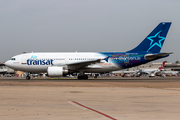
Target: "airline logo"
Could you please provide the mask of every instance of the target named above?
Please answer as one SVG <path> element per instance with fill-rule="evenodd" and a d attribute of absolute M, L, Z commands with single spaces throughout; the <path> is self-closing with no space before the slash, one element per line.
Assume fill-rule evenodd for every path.
<path fill-rule="evenodd" d="M 163 30 L 160 31 L 156 34 L 153 36 L 147 37 L 147 39 L 151 41 L 150 46 L 150 47 L 147 51 L 147 52 L 156 45 L 157 46 L 161 48 L 162 48 L 162 46 L 161 42 L 165 40 L 165 37 L 160 36 L 160 34 L 162 31 Z"/>
<path fill-rule="evenodd" d="M 37 59 L 37 56 L 33 56 L 33 54 L 30 58 L 30 59 L 27 60 L 27 65 L 53 65 L 53 61 L 55 60 L 51 59 Z"/>
<path fill-rule="evenodd" d="M 37 59 L 37 56 L 33 56 L 33 54 L 30 59 Z"/>

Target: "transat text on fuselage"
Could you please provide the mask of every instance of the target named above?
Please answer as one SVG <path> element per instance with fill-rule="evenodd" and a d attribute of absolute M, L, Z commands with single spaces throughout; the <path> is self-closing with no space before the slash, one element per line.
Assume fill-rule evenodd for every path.
<path fill-rule="evenodd" d="M 31 59 L 27 59 L 27 65 L 53 65 L 53 61 L 55 60 L 51 59 L 37 59 L 37 56 L 33 56 L 33 55 L 29 58 Z"/>

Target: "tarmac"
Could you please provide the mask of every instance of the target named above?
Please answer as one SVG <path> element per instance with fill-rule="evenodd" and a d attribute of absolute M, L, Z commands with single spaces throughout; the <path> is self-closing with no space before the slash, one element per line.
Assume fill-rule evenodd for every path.
<path fill-rule="evenodd" d="M 158 78 L 139 78 L 102 78 L 86 80 L 64 79 L 35 79 L 27 80 L 16 78 L 0 78 L 0 120 L 58 120 L 180 120 L 180 77 Z"/>

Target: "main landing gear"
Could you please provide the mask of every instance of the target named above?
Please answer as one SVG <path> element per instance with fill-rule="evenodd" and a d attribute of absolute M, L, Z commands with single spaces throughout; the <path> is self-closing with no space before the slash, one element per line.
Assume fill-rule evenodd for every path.
<path fill-rule="evenodd" d="M 87 80 L 88 79 L 88 75 L 83 75 L 85 74 L 81 75 L 78 75 L 77 79 L 78 78 L 80 80 Z"/>

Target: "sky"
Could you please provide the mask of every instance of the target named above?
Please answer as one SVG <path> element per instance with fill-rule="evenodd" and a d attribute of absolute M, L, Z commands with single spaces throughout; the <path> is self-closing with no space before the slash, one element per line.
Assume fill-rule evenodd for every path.
<path fill-rule="evenodd" d="M 169 62 L 174 62 L 178 60 L 180 61 L 180 53 L 179 49 L 180 42 L 179 38 L 180 28 L 180 0 L 0 0 L 0 62 L 4 62 L 8 60 L 13 56 L 25 52 L 76 52 L 74 51 L 83 52 L 109 52 L 113 51 L 120 52 L 124 52 L 130 50 L 138 45 L 160 22 L 172 22 L 172 24 L 163 46 L 160 52 L 173 52 L 173 54 L 166 58 L 157 61 L 161 62 L 165 60 Z"/>

